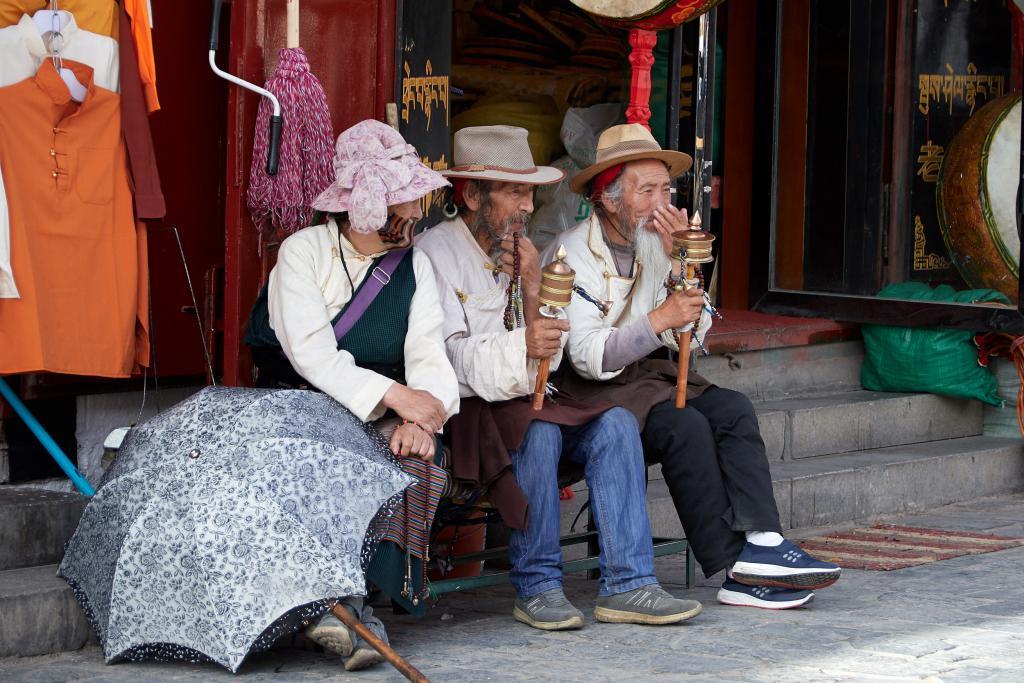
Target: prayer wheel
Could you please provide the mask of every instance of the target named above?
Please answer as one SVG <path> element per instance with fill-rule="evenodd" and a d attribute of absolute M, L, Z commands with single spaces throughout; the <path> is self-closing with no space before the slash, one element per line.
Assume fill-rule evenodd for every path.
<path fill-rule="evenodd" d="M 540 314 L 546 317 L 556 317 L 561 309 L 569 305 L 574 289 L 575 271 L 565 261 L 567 253 L 563 245 L 559 245 L 555 260 L 542 268 L 539 301 L 541 305 Z M 533 408 L 536 412 L 542 409 L 550 370 L 550 358 L 544 358 L 539 365 L 533 399 Z"/>

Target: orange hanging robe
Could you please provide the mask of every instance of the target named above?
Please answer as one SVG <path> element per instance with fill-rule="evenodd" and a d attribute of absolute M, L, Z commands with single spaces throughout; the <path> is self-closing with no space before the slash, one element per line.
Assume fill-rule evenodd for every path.
<path fill-rule="evenodd" d="M 0 90 L 0 167 L 5 178 L 10 215 L 12 268 L 17 275 L 21 299 L 0 299 L 0 374 L 40 371 L 107 377 L 129 377 L 136 355 L 136 321 L 139 309 L 138 244 L 120 124 L 120 100 L 116 93 L 94 86 L 91 67 L 68 60 L 62 61 L 88 89 L 83 103 L 71 101 L 67 87 L 48 58 L 33 77 Z"/>
<path fill-rule="evenodd" d="M 137 52 L 139 72 L 142 83 L 148 111 L 151 114 L 160 109 L 156 85 L 156 78 L 155 59 L 147 0 L 123 0 L 123 7 L 131 19 L 131 28 Z"/>

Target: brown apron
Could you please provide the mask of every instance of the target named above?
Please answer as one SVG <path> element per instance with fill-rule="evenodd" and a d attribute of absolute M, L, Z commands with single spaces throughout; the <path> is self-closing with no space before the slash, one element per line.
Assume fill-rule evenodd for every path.
<path fill-rule="evenodd" d="M 627 366 L 618 376 L 606 381 L 585 380 L 572 368 L 570 363 L 564 362 L 552 382 L 559 390 L 581 401 L 592 402 L 608 402 L 625 408 L 634 414 L 642 430 L 651 409 L 657 404 L 674 399 L 678 363 L 664 359 L 646 358 Z M 696 398 L 712 385 L 709 381 L 691 370 L 688 375 L 687 388 L 687 400 Z"/>

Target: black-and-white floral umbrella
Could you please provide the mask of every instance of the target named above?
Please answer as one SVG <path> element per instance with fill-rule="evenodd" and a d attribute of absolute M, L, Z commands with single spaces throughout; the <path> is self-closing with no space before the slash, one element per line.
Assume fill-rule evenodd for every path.
<path fill-rule="evenodd" d="M 376 520 L 398 501 L 398 494 L 413 481 L 395 463 L 383 439 L 329 397 L 314 392 L 208 388 L 132 430 L 78 525 L 58 572 L 70 584 L 101 641 L 107 661 L 165 658 L 197 661 L 207 657 L 235 672 L 249 653 L 268 648 L 276 639 L 323 613 L 336 598 L 365 593 L 363 572 L 377 541 Z"/>

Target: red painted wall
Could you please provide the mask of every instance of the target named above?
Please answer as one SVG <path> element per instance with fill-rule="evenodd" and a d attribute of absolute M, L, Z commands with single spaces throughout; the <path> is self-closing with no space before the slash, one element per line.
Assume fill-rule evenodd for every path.
<path fill-rule="evenodd" d="M 301 4 L 301 40 L 313 72 L 323 84 L 329 103 L 335 134 L 365 118 L 384 119 L 385 103 L 394 101 L 395 0 L 303 0 Z M 225 248 L 224 253 L 225 272 L 223 318 L 223 378 L 228 385 L 248 384 L 251 380 L 251 361 L 242 341 L 249 312 L 270 262 L 260 263 L 258 236 L 245 207 L 245 190 L 248 177 L 258 96 L 231 85 L 227 109 L 226 189 L 224 227 Z M 285 0 L 237 0 L 224 8 L 230 11 L 230 58 L 219 63 L 249 81 L 260 83 L 275 69 L 277 51 L 285 45 Z"/>

